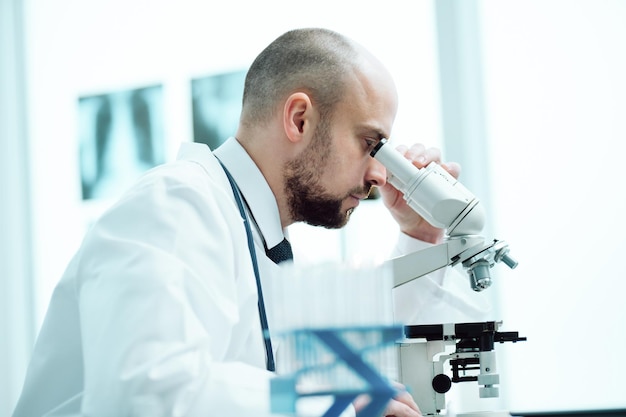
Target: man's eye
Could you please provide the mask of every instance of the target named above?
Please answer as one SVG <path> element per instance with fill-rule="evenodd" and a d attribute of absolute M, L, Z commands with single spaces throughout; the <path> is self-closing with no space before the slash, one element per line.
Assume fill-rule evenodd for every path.
<path fill-rule="evenodd" d="M 364 138 L 364 141 L 366 145 L 366 149 L 369 151 L 373 149 L 376 145 L 378 141 L 376 139 L 370 138 Z"/>

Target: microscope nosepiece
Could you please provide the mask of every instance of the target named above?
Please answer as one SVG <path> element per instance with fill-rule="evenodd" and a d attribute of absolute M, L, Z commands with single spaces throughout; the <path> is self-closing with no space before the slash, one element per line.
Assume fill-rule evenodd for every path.
<path fill-rule="evenodd" d="M 478 292 L 490 287 L 491 283 L 490 268 L 490 263 L 485 260 L 479 260 L 473 264 L 469 267 L 468 272 L 470 279 L 470 285 L 473 290 Z"/>

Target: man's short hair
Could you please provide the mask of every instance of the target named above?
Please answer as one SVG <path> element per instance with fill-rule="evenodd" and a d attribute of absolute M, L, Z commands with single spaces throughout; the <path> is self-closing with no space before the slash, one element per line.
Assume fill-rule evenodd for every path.
<path fill-rule="evenodd" d="M 303 91 L 310 95 L 313 102 L 318 108 L 322 118 L 328 119 L 335 106 L 343 97 L 346 86 L 346 75 L 355 70 L 357 52 L 353 44 L 345 37 L 331 30 L 316 28 L 290 30 L 279 37 L 264 49 L 253 62 L 246 76 L 243 99 L 242 123 L 249 126 L 258 123 L 263 123 L 272 117 L 278 102 L 296 91 Z"/>

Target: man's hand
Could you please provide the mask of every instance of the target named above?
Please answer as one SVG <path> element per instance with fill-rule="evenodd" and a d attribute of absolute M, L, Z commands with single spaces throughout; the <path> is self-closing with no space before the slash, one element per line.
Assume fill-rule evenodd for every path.
<path fill-rule="evenodd" d="M 436 244 L 442 241 L 444 234 L 444 230 L 432 226 L 411 208 L 407 204 L 403 197 L 402 193 L 388 183 L 384 186 L 379 188 L 384 204 L 390 211 L 393 217 L 399 225 L 402 232 L 414 238 L 431 243 Z M 438 163 L 455 178 L 458 178 L 460 171 L 460 166 L 456 163 L 441 163 L 441 153 L 439 149 L 435 148 L 426 148 L 421 144 L 414 144 L 409 148 L 401 144 L 397 149 L 399 151 L 418 168 L 423 168 L 433 161 Z"/>
<path fill-rule="evenodd" d="M 422 415 L 412 396 L 408 393 L 402 384 L 394 382 L 394 386 L 399 390 L 397 396 L 388 403 L 382 416 L 387 417 L 422 417 Z M 369 403 L 370 399 L 367 395 L 361 395 L 355 400 L 353 404 L 357 414 Z"/>

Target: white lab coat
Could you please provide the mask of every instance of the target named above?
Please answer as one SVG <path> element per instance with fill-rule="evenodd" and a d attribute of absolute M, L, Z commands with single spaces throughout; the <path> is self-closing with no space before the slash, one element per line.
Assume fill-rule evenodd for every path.
<path fill-rule="evenodd" d="M 265 352 L 258 318 L 256 285 L 245 230 L 228 181 L 222 168 L 205 145 L 187 143 L 181 148 L 178 162 L 153 169 L 92 227 L 56 288 L 33 354 L 23 392 L 14 416 L 69 415 L 108 416 L 195 416 L 218 415 L 261 416 L 269 414 L 269 379 L 272 374 L 265 370 Z M 235 178 L 248 174 L 253 177 L 252 188 L 260 182 L 269 190 L 259 172 L 247 172 L 252 160 L 237 160 L 243 150 L 232 140 L 223 159 Z M 261 274 L 270 275 L 276 266 L 264 256 L 263 247 L 257 244 Z"/>
<path fill-rule="evenodd" d="M 56 416 L 217 416 L 260 417 L 269 415 L 269 381 L 273 374 L 265 369 L 265 352 L 259 322 L 256 285 L 244 227 L 229 183 L 219 162 L 204 145 L 187 143 L 182 146 L 177 161 L 151 170 L 91 227 L 55 290 L 32 356 L 23 391 L 13 417 Z M 232 137 L 215 152 L 237 181 L 269 248 L 284 239 L 276 203 L 261 173 L 239 144 Z M 262 279 L 266 280 L 278 272 L 278 267 L 265 257 L 261 235 L 254 228 L 255 244 Z"/>

